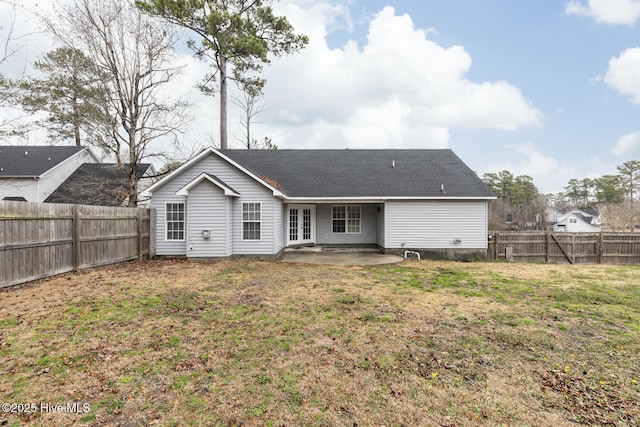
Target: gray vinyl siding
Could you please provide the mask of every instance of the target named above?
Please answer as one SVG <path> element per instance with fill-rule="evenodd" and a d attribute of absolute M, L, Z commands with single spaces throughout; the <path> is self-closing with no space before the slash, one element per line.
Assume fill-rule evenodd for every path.
<path fill-rule="evenodd" d="M 186 242 L 172 242 L 166 240 L 164 219 L 165 215 L 165 202 L 185 202 L 185 198 L 174 193 L 204 172 L 212 174 L 239 193 L 241 197 L 229 197 L 230 211 L 230 220 L 231 242 L 227 246 L 233 252 L 228 255 L 270 255 L 274 253 L 274 206 L 281 207 L 281 202 L 274 197 L 271 191 L 241 171 L 231 165 L 214 154 L 210 154 L 193 165 L 153 192 L 151 204 L 157 211 L 157 255 L 186 255 Z M 262 206 L 261 241 L 242 241 L 242 202 L 261 202 Z M 191 214 L 187 208 L 187 217 Z"/>
<path fill-rule="evenodd" d="M 227 207 L 229 197 L 225 196 L 221 189 L 208 181 L 203 181 L 189 192 L 187 204 L 188 219 L 187 226 L 187 257 L 226 257 L 228 241 L 227 236 Z M 202 230 L 211 230 L 211 239 L 203 238 Z"/>
<path fill-rule="evenodd" d="M 385 213 L 383 204 L 379 204 L 377 207 L 377 228 L 376 241 L 377 245 L 381 247 L 385 247 Z"/>
<path fill-rule="evenodd" d="M 181 241 L 175 240 L 166 240 L 166 203 L 185 203 L 185 217 L 188 213 L 186 202 L 186 197 L 173 195 L 173 196 L 163 194 L 158 196 L 158 198 L 154 192 L 150 207 L 155 208 L 156 216 L 156 255 L 174 255 L 179 256 L 186 255 L 186 239 Z"/>
<path fill-rule="evenodd" d="M 316 207 L 316 240 L 318 244 L 376 244 L 377 238 L 376 232 L 377 228 L 377 205 L 371 204 L 345 203 L 348 205 L 357 205 L 361 206 L 361 230 L 360 234 L 337 233 L 332 233 L 332 208 L 333 204 L 318 204 Z M 335 205 L 344 205 L 337 202 Z"/>
<path fill-rule="evenodd" d="M 402 202 L 388 201 L 385 205 L 385 248 L 440 249 L 450 248 L 471 249 L 487 249 L 487 201 L 480 201 L 428 201 Z M 457 239 L 461 240 L 458 245 L 452 242 Z"/>

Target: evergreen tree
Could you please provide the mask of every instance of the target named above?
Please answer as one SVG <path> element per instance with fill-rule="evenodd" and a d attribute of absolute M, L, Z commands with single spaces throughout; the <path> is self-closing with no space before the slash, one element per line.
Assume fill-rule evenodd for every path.
<path fill-rule="evenodd" d="M 227 149 L 227 90 L 228 80 L 233 80 L 245 88 L 261 89 L 266 82 L 258 76 L 264 64 L 270 63 L 269 54 L 277 56 L 298 51 L 308 43 L 307 36 L 295 34 L 291 25 L 285 17 L 275 16 L 271 7 L 272 0 L 137 0 L 137 6 L 149 13 L 162 17 L 174 24 L 192 31 L 200 41 L 189 40 L 189 47 L 200 57 L 208 57 L 211 61 L 212 70 L 200 87 L 204 93 L 211 94 L 215 91 L 210 84 L 217 79 L 220 93 L 220 148 Z"/>

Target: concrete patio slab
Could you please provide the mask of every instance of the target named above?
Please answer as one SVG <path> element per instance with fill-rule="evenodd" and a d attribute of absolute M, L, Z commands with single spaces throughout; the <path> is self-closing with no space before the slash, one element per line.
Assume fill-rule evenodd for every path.
<path fill-rule="evenodd" d="M 316 251 L 294 252 L 285 252 L 279 261 L 284 262 L 289 262 L 338 265 L 376 265 L 398 263 L 404 259 L 399 256 L 387 254 L 383 254 L 378 252 L 353 251 Z"/>

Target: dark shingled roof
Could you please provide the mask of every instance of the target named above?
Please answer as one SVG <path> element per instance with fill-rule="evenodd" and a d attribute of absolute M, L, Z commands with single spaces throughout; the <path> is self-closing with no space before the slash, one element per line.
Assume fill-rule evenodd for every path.
<path fill-rule="evenodd" d="M 84 163 L 46 199 L 44 203 L 66 203 L 105 206 L 122 206 L 128 194 L 129 182 L 126 170 L 130 165 L 126 164 L 122 165 L 102 163 Z M 142 177 L 151 165 L 146 163 L 137 165 L 137 176 Z"/>
<path fill-rule="evenodd" d="M 494 198 L 494 194 L 466 164 L 449 149 L 415 149 L 299 150 L 278 149 L 274 150 L 220 150 L 220 152 L 284 193 L 287 197 L 459 197 Z"/>
<path fill-rule="evenodd" d="M 206 173 L 207 177 L 208 176 L 215 181 L 216 181 L 226 187 L 230 190 L 237 194 L 240 194 L 230 186 L 227 184 L 225 182 L 214 175 L 209 173 Z"/>
<path fill-rule="evenodd" d="M 586 209 L 582 209 L 582 211 L 587 213 L 595 217 L 597 217 L 600 215 L 599 211 L 593 208 L 584 208 Z"/>
<path fill-rule="evenodd" d="M 578 212 L 575 212 L 575 215 L 579 217 L 585 222 L 591 225 L 593 218 L 592 216 L 586 216 Z"/>
<path fill-rule="evenodd" d="M 39 176 L 80 151 L 87 147 L 67 146 L 0 146 L 0 177 L 32 177 Z"/>

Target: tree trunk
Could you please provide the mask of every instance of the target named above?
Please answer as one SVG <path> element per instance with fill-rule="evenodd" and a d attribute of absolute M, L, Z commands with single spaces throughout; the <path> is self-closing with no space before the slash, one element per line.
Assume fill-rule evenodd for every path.
<path fill-rule="evenodd" d="M 226 59 L 224 54 L 220 54 L 220 149 L 228 149 L 227 138 L 227 78 Z"/>
<path fill-rule="evenodd" d="M 74 92 L 72 100 L 73 122 L 73 127 L 75 144 L 77 147 L 81 147 L 80 130 L 80 115 L 78 111 L 78 101 L 77 96 L 74 88 Z"/>
<path fill-rule="evenodd" d="M 251 149 L 253 147 L 251 147 L 250 128 L 250 121 L 251 119 L 250 114 L 247 114 L 246 121 L 246 139 L 247 149 Z"/>
<path fill-rule="evenodd" d="M 129 195 L 128 193 L 129 200 L 128 207 L 137 207 L 137 180 L 136 171 L 139 160 L 137 153 L 136 136 L 135 130 L 132 126 L 129 131 L 129 168 L 128 172 L 129 178 Z"/>
<path fill-rule="evenodd" d="M 135 163 L 129 163 L 129 179 L 130 177 L 129 186 L 129 204 L 128 202 L 129 207 L 137 207 L 138 197 L 137 189 L 138 185 L 136 173 L 137 168 Z"/>

